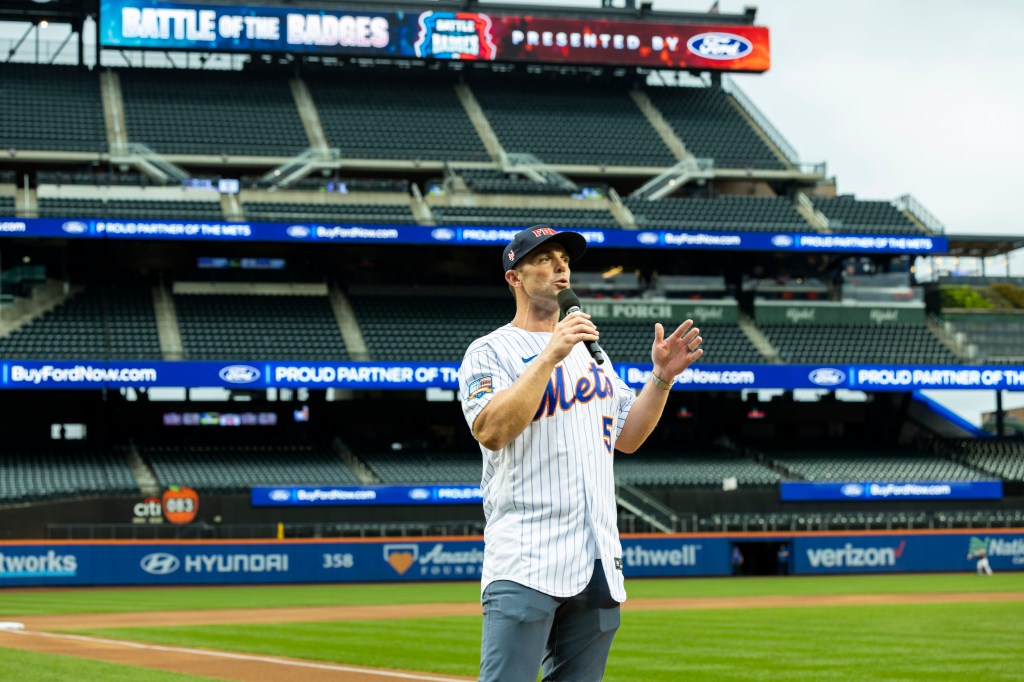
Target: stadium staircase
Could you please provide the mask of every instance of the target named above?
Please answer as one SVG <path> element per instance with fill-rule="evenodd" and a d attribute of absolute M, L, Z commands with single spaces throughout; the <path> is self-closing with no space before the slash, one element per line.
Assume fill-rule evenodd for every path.
<path fill-rule="evenodd" d="M 303 80 L 297 78 L 289 80 L 289 85 L 304 129 L 312 149 L 324 151 L 329 148 L 320 117 L 314 101 L 307 85 Z"/>
<path fill-rule="evenodd" d="M 353 473 L 363 485 L 373 485 L 380 484 L 381 481 L 366 464 L 362 462 L 340 438 L 335 437 L 331 445 L 331 449 Z"/>
<path fill-rule="evenodd" d="M 184 358 L 184 351 L 176 309 L 173 298 L 162 283 L 152 288 L 153 305 L 162 358 L 166 360 L 180 360 Z"/>
<path fill-rule="evenodd" d="M 624 483 L 616 483 L 616 500 L 619 506 L 645 521 L 652 528 L 664 533 L 673 533 L 679 531 L 679 517 L 673 510 L 642 491 L 638 488 Z"/>
<path fill-rule="evenodd" d="M 137 485 L 144 496 L 155 496 L 160 494 L 161 490 L 161 485 L 154 472 L 144 460 L 139 453 L 134 441 L 129 441 L 129 444 L 125 452 L 126 462 Z"/>
<path fill-rule="evenodd" d="M 941 320 L 933 314 L 927 314 L 925 322 L 927 327 L 938 340 L 953 353 L 959 361 L 967 363 L 971 361 L 971 357 L 970 349 L 968 345 L 958 340 L 954 334 L 949 331 Z"/>
<path fill-rule="evenodd" d="M 482 108 L 469 87 L 464 84 L 455 84 L 454 89 L 470 120 L 491 159 L 496 162 L 504 156 L 505 152 Z"/>
<path fill-rule="evenodd" d="M 827 233 L 831 231 L 828 219 L 823 213 L 816 208 L 808 196 L 803 191 L 797 191 L 794 203 L 794 207 L 801 216 L 818 232 Z"/>
<path fill-rule="evenodd" d="M 0 316 L 0 338 L 6 337 L 15 331 L 28 325 L 82 291 L 82 286 L 69 286 L 64 282 L 52 279 L 48 279 L 45 284 L 33 289 L 31 297 L 16 297 L 13 305 L 5 305 Z"/>
<path fill-rule="evenodd" d="M 628 93 L 651 125 L 656 131 L 677 160 L 682 161 L 694 158 L 685 145 L 644 91 L 640 90 L 632 90 Z"/>
<path fill-rule="evenodd" d="M 359 361 L 370 359 L 369 351 L 361 329 L 357 321 L 355 313 L 348 299 L 336 284 L 332 284 L 329 288 L 328 295 L 331 307 L 346 347 L 352 360 Z"/>
<path fill-rule="evenodd" d="M 123 98 L 119 76 L 116 72 L 108 70 L 101 73 L 99 78 L 107 140 L 110 151 L 120 154 L 126 152 L 128 145 L 128 139 L 125 119 Z"/>
<path fill-rule="evenodd" d="M 771 343 L 750 317 L 741 311 L 737 311 L 737 323 L 740 329 L 762 356 L 772 363 L 776 364 L 781 362 L 779 352 Z"/>

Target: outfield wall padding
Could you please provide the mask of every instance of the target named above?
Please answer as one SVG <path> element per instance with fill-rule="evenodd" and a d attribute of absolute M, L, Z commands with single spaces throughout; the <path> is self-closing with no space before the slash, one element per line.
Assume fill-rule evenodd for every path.
<path fill-rule="evenodd" d="M 240 584 L 343 582 L 398 582 L 479 579 L 484 545 L 481 538 L 439 538 L 410 540 L 404 538 L 349 541 L 287 540 L 272 542 L 224 541 L 130 542 L 0 542 L 0 586 Z M 920 532 L 789 534 L 706 534 L 663 536 L 623 536 L 623 569 L 627 577 L 720 576 L 731 573 L 730 558 L 734 544 L 765 543 L 789 547 L 788 573 L 805 574 L 971 571 L 975 564 L 966 555 L 983 547 L 987 552 L 994 571 L 1024 570 L 1024 529 L 1008 531 Z"/>

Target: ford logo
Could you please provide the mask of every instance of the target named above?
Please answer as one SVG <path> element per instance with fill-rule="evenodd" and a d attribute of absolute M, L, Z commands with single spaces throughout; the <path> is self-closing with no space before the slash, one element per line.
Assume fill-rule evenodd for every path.
<path fill-rule="evenodd" d="M 792 245 L 794 240 L 788 235 L 781 235 L 776 235 L 771 238 L 771 242 L 773 246 L 780 247 L 788 247 Z"/>
<path fill-rule="evenodd" d="M 808 376 L 811 382 L 819 386 L 835 386 L 841 384 L 845 381 L 846 377 L 844 372 L 835 368 L 819 368 L 810 372 Z"/>
<path fill-rule="evenodd" d="M 141 558 L 140 565 L 143 571 L 152 575 L 168 575 L 175 572 L 180 567 L 180 560 L 173 555 L 166 553 L 153 553 Z"/>
<path fill-rule="evenodd" d="M 659 234 L 652 232 L 642 232 L 637 235 L 637 241 L 642 244 L 649 244 L 647 245 L 656 244 L 659 242 Z"/>
<path fill-rule="evenodd" d="M 455 233 L 453 230 L 446 228 L 438 228 L 431 231 L 431 236 L 435 239 L 441 241 L 449 241 L 455 237 Z"/>
<path fill-rule="evenodd" d="M 850 483 L 842 486 L 840 490 L 841 494 L 846 497 L 861 497 L 864 493 L 864 487 L 860 484 Z"/>
<path fill-rule="evenodd" d="M 286 228 L 286 234 L 290 237 L 298 239 L 308 238 L 310 234 L 310 228 L 304 225 L 294 225 Z"/>
<path fill-rule="evenodd" d="M 269 496 L 270 500 L 281 502 L 288 501 L 291 497 L 291 492 L 286 489 L 277 489 L 270 491 Z"/>
<path fill-rule="evenodd" d="M 82 234 L 88 231 L 88 227 L 85 223 L 78 221 L 69 221 L 62 224 L 62 230 L 69 234 Z"/>
<path fill-rule="evenodd" d="M 421 488 L 415 488 L 408 491 L 408 495 L 411 499 L 418 500 L 426 500 L 430 498 L 430 493 L 428 490 Z"/>
<path fill-rule="evenodd" d="M 261 375 L 259 370 L 253 367 L 245 365 L 233 365 L 222 368 L 219 372 L 219 377 L 224 381 L 229 383 L 240 384 L 251 383 L 259 379 Z"/>
<path fill-rule="evenodd" d="M 694 36 L 687 41 L 687 49 L 693 54 L 703 58 L 715 60 L 732 60 L 741 58 L 749 55 L 753 48 L 751 41 L 738 35 L 727 33 L 715 32 L 713 33 L 705 33 Z"/>

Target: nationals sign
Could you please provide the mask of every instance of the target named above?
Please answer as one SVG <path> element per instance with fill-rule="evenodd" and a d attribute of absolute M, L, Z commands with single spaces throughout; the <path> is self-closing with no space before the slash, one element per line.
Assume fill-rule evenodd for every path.
<path fill-rule="evenodd" d="M 165 0 L 100 0 L 99 41 L 106 47 L 355 55 L 381 57 L 578 64 L 600 64 L 675 69 L 762 72 L 770 68 L 769 35 L 766 27 L 722 24 L 692 24 L 577 17 L 555 17 L 449 11 L 387 11 L 341 6 L 326 10 L 298 5 L 274 6 L 169 2 Z"/>

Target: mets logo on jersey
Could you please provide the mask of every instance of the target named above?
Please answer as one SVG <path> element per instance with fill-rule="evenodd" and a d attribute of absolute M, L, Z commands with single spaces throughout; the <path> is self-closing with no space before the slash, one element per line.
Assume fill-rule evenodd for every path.
<path fill-rule="evenodd" d="M 568 411 L 578 404 L 588 403 L 595 398 L 604 399 L 614 395 L 614 387 L 612 381 L 596 363 L 591 362 L 589 376 L 580 377 L 571 393 L 566 387 L 564 367 L 560 365 L 556 367 L 548 383 L 533 421 L 537 421 L 543 417 L 549 417 L 554 415 L 556 410 Z"/>
<path fill-rule="evenodd" d="M 469 385 L 468 394 L 472 399 L 480 399 L 484 394 L 493 393 L 492 375 L 487 375 L 489 376 L 481 377 L 474 381 Z"/>
<path fill-rule="evenodd" d="M 414 47 L 416 57 L 457 60 L 475 60 L 490 61 L 495 59 L 497 50 L 491 36 L 492 22 L 487 15 L 469 12 L 444 12 L 426 11 L 419 16 L 420 32 Z"/>

